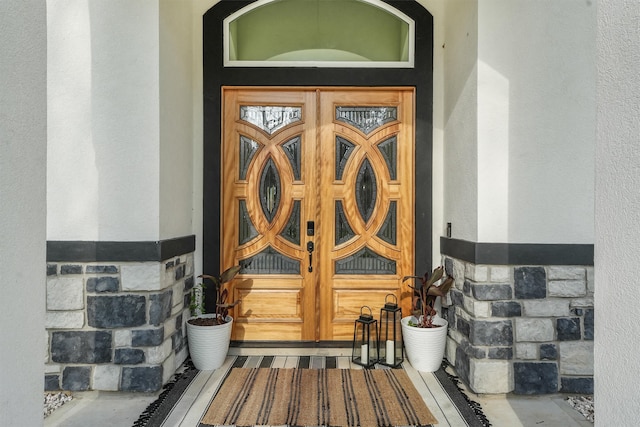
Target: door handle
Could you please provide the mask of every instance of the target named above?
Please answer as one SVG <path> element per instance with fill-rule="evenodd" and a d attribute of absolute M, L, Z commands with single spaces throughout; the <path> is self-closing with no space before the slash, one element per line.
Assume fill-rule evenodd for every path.
<path fill-rule="evenodd" d="M 307 250 L 309 253 L 309 262 L 308 271 L 311 272 L 313 271 L 312 262 L 312 254 L 314 250 L 314 244 L 312 241 L 308 241 L 310 242 L 307 242 Z"/>

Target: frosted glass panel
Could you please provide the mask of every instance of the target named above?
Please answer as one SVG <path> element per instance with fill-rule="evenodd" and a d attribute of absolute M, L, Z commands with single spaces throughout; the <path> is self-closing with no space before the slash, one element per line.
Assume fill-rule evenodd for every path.
<path fill-rule="evenodd" d="M 301 121 L 301 117 L 302 111 L 301 107 L 269 106 L 240 106 L 240 120 L 244 121 L 253 125 L 264 131 L 270 135 L 292 123 Z"/>
<path fill-rule="evenodd" d="M 275 216 L 280 203 L 281 193 L 281 186 L 279 173 L 273 159 L 269 158 L 262 172 L 261 177 L 259 191 L 260 201 L 263 212 L 270 223 Z"/>
<path fill-rule="evenodd" d="M 239 245 L 246 243 L 258 236 L 258 234 L 251 220 L 247 209 L 245 200 L 239 200 Z"/>
<path fill-rule="evenodd" d="M 345 166 L 347 161 L 355 147 L 355 145 L 349 141 L 337 135 L 336 140 L 336 149 L 335 171 L 336 179 L 341 181 Z"/>
<path fill-rule="evenodd" d="M 396 274 L 396 262 L 377 254 L 369 248 L 366 247 L 355 254 L 342 260 L 335 261 L 335 274 Z"/>
<path fill-rule="evenodd" d="M 368 159 L 364 159 L 357 176 L 355 192 L 358 209 L 365 223 L 368 222 L 373 212 L 375 206 L 377 193 L 377 187 L 375 174 L 371 165 Z"/>
<path fill-rule="evenodd" d="M 243 266 L 240 272 L 242 274 L 300 274 L 300 262 L 294 259 L 288 257 L 280 253 L 272 247 L 268 247 L 256 255 L 239 261 L 239 264 Z"/>
<path fill-rule="evenodd" d="M 281 235 L 283 237 L 287 240 L 295 244 L 300 245 L 300 200 L 295 200 L 293 205 L 293 209 L 289 219 Z"/>
<path fill-rule="evenodd" d="M 380 67 L 413 67 L 414 45 L 414 20 L 381 0 L 341 0 L 337 1 L 317 0 L 259 0 L 224 19 L 224 56 L 225 66 L 246 66 L 248 62 L 253 66 L 308 66 L 316 63 L 329 66 L 333 63 L 343 66 L 366 66 L 370 64 Z"/>
<path fill-rule="evenodd" d="M 345 122 L 355 127 L 364 133 L 368 134 L 390 122 L 397 120 L 397 107 L 382 107 L 336 107 L 336 120 Z"/>

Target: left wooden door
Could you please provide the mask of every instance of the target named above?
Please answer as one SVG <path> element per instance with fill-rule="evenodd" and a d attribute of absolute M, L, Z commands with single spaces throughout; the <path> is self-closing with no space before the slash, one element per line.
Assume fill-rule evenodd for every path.
<path fill-rule="evenodd" d="M 317 193 L 316 128 L 316 95 L 314 90 L 246 90 L 225 88 L 223 96 L 222 175 L 222 264 L 225 268 L 241 261 L 244 267 L 234 287 L 234 297 L 242 300 L 234 313 L 236 319 L 232 339 L 242 341 L 282 340 L 287 341 L 316 341 L 316 270 L 309 268 L 309 255 L 307 244 L 306 219 L 315 217 Z"/>

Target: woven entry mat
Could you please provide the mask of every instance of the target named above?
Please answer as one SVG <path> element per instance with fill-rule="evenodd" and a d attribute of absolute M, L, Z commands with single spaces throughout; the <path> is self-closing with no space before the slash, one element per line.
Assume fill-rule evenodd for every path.
<path fill-rule="evenodd" d="M 404 370 L 381 369 L 377 370 L 257 368 L 233 368 L 214 398 L 201 422 L 200 427 L 215 426 L 324 426 L 356 427 L 405 426 L 430 426 L 438 422 L 427 407 Z"/>

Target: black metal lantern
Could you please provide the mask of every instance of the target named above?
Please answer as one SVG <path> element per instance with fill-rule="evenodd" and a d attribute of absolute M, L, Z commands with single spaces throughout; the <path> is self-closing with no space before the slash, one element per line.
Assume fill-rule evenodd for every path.
<path fill-rule="evenodd" d="M 378 338 L 378 349 L 379 363 L 388 366 L 395 368 L 400 367 L 404 359 L 403 346 L 401 328 L 401 310 L 398 306 L 396 296 L 392 294 L 388 294 L 385 298 L 385 303 L 380 312 L 380 328 Z M 389 301 L 389 297 L 393 297 L 393 301 Z"/>
<path fill-rule="evenodd" d="M 377 353 L 377 321 L 373 317 L 371 309 L 367 306 L 362 306 L 360 312 L 360 317 L 355 321 L 354 330 L 354 334 L 352 356 L 352 362 L 367 368 L 374 367 L 378 360 Z M 368 314 L 362 312 L 366 309 L 368 310 Z"/>

